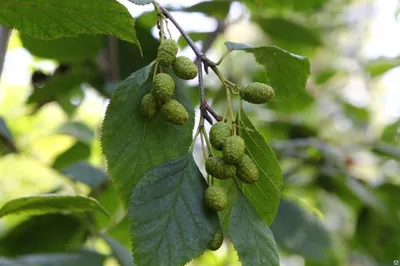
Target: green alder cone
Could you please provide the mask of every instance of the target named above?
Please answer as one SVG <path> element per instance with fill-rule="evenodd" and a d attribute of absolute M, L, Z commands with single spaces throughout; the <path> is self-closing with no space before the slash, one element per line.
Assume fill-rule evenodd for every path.
<path fill-rule="evenodd" d="M 250 103 L 257 104 L 261 104 L 266 103 L 273 99 L 275 97 L 275 93 L 272 87 L 266 84 L 257 82 L 254 82 L 249 84 L 249 85 L 245 87 L 240 89 L 240 95 L 242 99 Z"/>
<path fill-rule="evenodd" d="M 225 122 L 218 122 L 212 126 L 209 133 L 211 145 L 217 150 L 222 150 L 224 141 L 233 134 L 230 126 Z"/>
<path fill-rule="evenodd" d="M 153 119 L 157 114 L 158 108 L 157 103 L 152 94 L 150 93 L 144 96 L 141 102 L 141 106 L 140 108 L 141 114 L 145 117 L 149 119 Z"/>
<path fill-rule="evenodd" d="M 234 177 L 236 173 L 236 169 L 234 165 L 228 164 L 225 163 L 222 157 L 209 157 L 205 163 L 205 168 L 207 173 L 214 177 L 218 179 L 227 179 L 232 178 Z"/>
<path fill-rule="evenodd" d="M 158 53 L 157 58 L 160 64 L 166 66 L 167 66 L 171 65 L 174 61 L 178 52 L 178 47 L 176 42 L 172 39 L 168 39 L 163 41 L 160 45 L 158 49 Z"/>
<path fill-rule="evenodd" d="M 186 80 L 190 80 L 195 78 L 198 74 L 198 70 L 195 64 L 187 57 L 183 56 L 178 56 L 173 63 L 172 67 L 175 74 L 177 76 L 182 79 Z"/>
<path fill-rule="evenodd" d="M 165 73 L 160 73 L 155 76 L 155 78 L 153 84 L 153 91 L 152 91 L 154 98 L 162 104 L 166 103 L 173 95 L 174 93 L 175 83 L 172 77 L 169 75 Z"/>
<path fill-rule="evenodd" d="M 223 160 L 228 164 L 235 164 L 239 163 L 242 159 L 244 155 L 245 151 L 245 143 L 243 139 L 239 136 L 229 136 L 225 141 L 223 145 L 222 153 L 223 155 Z"/>
<path fill-rule="evenodd" d="M 219 249 L 222 245 L 223 244 L 224 236 L 222 231 L 221 228 L 218 228 L 218 229 L 214 235 L 214 236 L 209 245 L 209 250 L 215 251 Z"/>
<path fill-rule="evenodd" d="M 252 184 L 256 182 L 258 180 L 259 176 L 259 170 L 257 166 L 252 159 L 246 154 L 245 154 L 242 159 L 240 163 L 236 166 L 237 177 L 243 182 L 248 184 Z"/>
<path fill-rule="evenodd" d="M 177 101 L 173 99 L 171 99 L 163 105 L 161 106 L 160 111 L 162 117 L 167 121 L 173 124 L 180 125 L 184 125 L 189 119 L 189 115 L 184 106 Z"/>
<path fill-rule="evenodd" d="M 212 185 L 206 189 L 204 197 L 205 203 L 209 208 L 215 211 L 221 211 L 225 209 L 228 203 L 228 196 L 226 192 L 222 187 L 214 185 Z"/>

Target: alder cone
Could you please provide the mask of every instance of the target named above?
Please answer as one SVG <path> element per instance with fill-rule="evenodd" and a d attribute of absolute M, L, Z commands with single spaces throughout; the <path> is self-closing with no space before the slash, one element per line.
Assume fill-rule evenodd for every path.
<path fill-rule="evenodd" d="M 172 67 L 175 74 L 177 76 L 182 79 L 186 80 L 190 80 L 193 79 L 197 76 L 198 72 L 197 66 L 187 57 L 183 56 L 178 56 L 173 63 Z"/>
<path fill-rule="evenodd" d="M 140 110 L 142 115 L 147 118 L 151 120 L 152 119 L 157 115 L 158 108 L 157 103 L 152 94 L 150 93 L 144 96 L 141 102 Z"/>
<path fill-rule="evenodd" d="M 224 236 L 222 231 L 221 228 L 218 228 L 218 229 L 214 235 L 214 236 L 209 245 L 209 250 L 215 251 L 219 249 L 222 245 L 223 244 Z"/>
<path fill-rule="evenodd" d="M 163 40 L 158 49 L 158 53 L 157 58 L 160 64 L 166 66 L 167 66 L 171 65 L 174 61 L 178 52 L 178 47 L 176 42 L 172 39 L 166 39 L 168 40 Z"/>
<path fill-rule="evenodd" d="M 171 99 L 163 105 L 161 106 L 160 111 L 162 117 L 167 121 L 173 124 L 178 125 L 183 125 L 188 121 L 189 117 L 189 115 L 184 106 L 177 101 L 173 99 Z"/>
<path fill-rule="evenodd" d="M 257 104 L 261 104 L 266 103 L 273 99 L 275 97 L 275 93 L 272 87 L 266 84 L 257 82 L 252 82 L 254 83 L 250 83 L 247 87 L 241 88 L 239 92 L 242 99 L 250 103 Z"/>
<path fill-rule="evenodd" d="M 153 84 L 153 91 L 152 91 L 154 98 L 162 104 L 165 103 L 173 96 L 174 92 L 175 84 L 173 78 L 169 75 L 165 73 L 160 73 L 155 76 L 155 78 Z"/>
<path fill-rule="evenodd" d="M 204 197 L 205 203 L 209 208 L 215 211 L 221 211 L 225 209 L 227 205 L 228 201 L 228 197 L 226 192 L 222 187 L 214 185 L 212 185 L 206 189 Z"/>
<path fill-rule="evenodd" d="M 223 160 L 228 164 L 235 164 L 239 163 L 242 159 L 244 155 L 245 151 L 245 143 L 243 139 L 239 136 L 229 136 L 225 141 L 223 145 L 222 153 L 223 155 Z"/>
<path fill-rule="evenodd" d="M 233 134 L 230 126 L 225 122 L 218 122 L 211 127 L 209 135 L 211 144 L 216 150 L 222 150 L 224 141 Z"/>
<path fill-rule="evenodd" d="M 207 173 L 214 177 L 218 179 L 227 179 L 232 178 L 234 177 L 236 173 L 236 169 L 234 165 L 226 164 L 223 159 L 222 157 L 218 157 L 215 156 L 208 158 L 206 162 L 205 163 L 205 168 Z"/>
<path fill-rule="evenodd" d="M 246 154 L 245 154 L 242 159 L 240 163 L 236 166 L 236 174 L 239 179 L 243 182 L 248 184 L 252 184 L 256 182 L 259 178 L 259 170 L 257 166 L 252 159 Z"/>

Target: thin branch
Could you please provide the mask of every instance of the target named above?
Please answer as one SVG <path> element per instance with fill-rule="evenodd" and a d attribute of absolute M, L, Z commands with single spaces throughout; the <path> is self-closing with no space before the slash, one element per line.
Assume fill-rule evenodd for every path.
<path fill-rule="evenodd" d="M 11 29 L 8 28 L 0 25 L 0 78 L 1 76 L 4 64 L 6 54 L 8 45 L 8 43 L 11 33 Z"/>

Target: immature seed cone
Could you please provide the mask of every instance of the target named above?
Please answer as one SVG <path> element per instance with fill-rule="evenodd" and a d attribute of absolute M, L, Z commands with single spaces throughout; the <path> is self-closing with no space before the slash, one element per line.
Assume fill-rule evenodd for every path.
<path fill-rule="evenodd" d="M 141 102 L 140 110 L 142 115 L 147 118 L 151 120 L 152 119 L 157 115 L 158 107 L 156 101 L 151 93 L 149 93 L 144 96 Z"/>
<path fill-rule="evenodd" d="M 218 179 L 227 179 L 232 178 L 234 177 L 236 173 L 236 169 L 234 165 L 228 164 L 225 163 L 222 157 L 211 157 L 206 160 L 205 165 L 206 172 L 212 176 Z"/>
<path fill-rule="evenodd" d="M 173 99 L 171 99 L 163 105 L 161 106 L 160 111 L 162 117 L 167 121 L 173 124 L 179 125 L 183 125 L 188 121 L 189 117 L 189 115 L 184 106 L 177 101 Z"/>
<path fill-rule="evenodd" d="M 195 78 L 198 74 L 198 70 L 195 64 L 187 57 L 183 56 L 178 56 L 175 60 L 172 65 L 175 75 L 182 79 L 186 80 L 190 80 Z"/>
<path fill-rule="evenodd" d="M 222 153 L 224 162 L 228 164 L 235 164 L 239 163 L 242 159 L 245 152 L 245 143 L 243 139 L 239 136 L 229 136 L 225 141 L 223 145 Z"/>
<path fill-rule="evenodd" d="M 173 96 L 175 84 L 173 78 L 169 75 L 165 73 L 160 73 L 155 76 L 155 78 L 153 84 L 153 91 L 152 91 L 154 98 L 162 104 L 165 103 Z"/>
<path fill-rule="evenodd" d="M 215 251 L 219 249 L 222 245 L 223 244 L 224 236 L 222 231 L 221 228 L 218 228 L 218 229 L 214 235 L 214 236 L 210 243 L 208 247 L 209 249 L 210 250 Z"/>
<path fill-rule="evenodd" d="M 176 42 L 172 39 L 168 39 L 163 41 L 160 45 L 158 49 L 158 53 L 157 58 L 160 64 L 165 66 L 169 66 L 173 63 L 178 52 L 178 47 Z"/>
<path fill-rule="evenodd" d="M 215 211 L 221 211 L 226 208 L 228 201 L 228 197 L 226 192 L 222 187 L 214 185 L 212 185 L 206 189 L 204 197 L 205 203 L 209 208 Z"/>
<path fill-rule="evenodd" d="M 209 135 L 211 144 L 216 150 L 222 150 L 223 144 L 226 139 L 227 138 L 232 135 L 232 131 L 230 126 L 225 122 L 218 122 L 211 127 Z"/>
<path fill-rule="evenodd" d="M 245 154 L 242 159 L 240 163 L 236 165 L 236 168 L 237 176 L 242 182 L 250 184 L 254 183 L 258 180 L 259 176 L 259 170 L 257 166 L 252 159 L 246 154 Z"/>
<path fill-rule="evenodd" d="M 240 89 L 240 95 L 242 99 L 248 102 L 255 104 L 262 104 L 270 101 L 271 100 L 275 97 L 275 93 L 272 87 L 266 84 L 257 82 L 254 82 L 249 84 L 249 85 L 245 87 Z"/>

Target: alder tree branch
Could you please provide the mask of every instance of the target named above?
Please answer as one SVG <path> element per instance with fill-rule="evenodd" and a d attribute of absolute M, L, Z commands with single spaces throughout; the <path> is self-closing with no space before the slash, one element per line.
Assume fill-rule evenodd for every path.
<path fill-rule="evenodd" d="M 4 64 L 6 54 L 8 45 L 8 43 L 11 33 L 11 29 L 8 28 L 4 26 L 0 25 L 0 78 L 1 76 Z"/>

